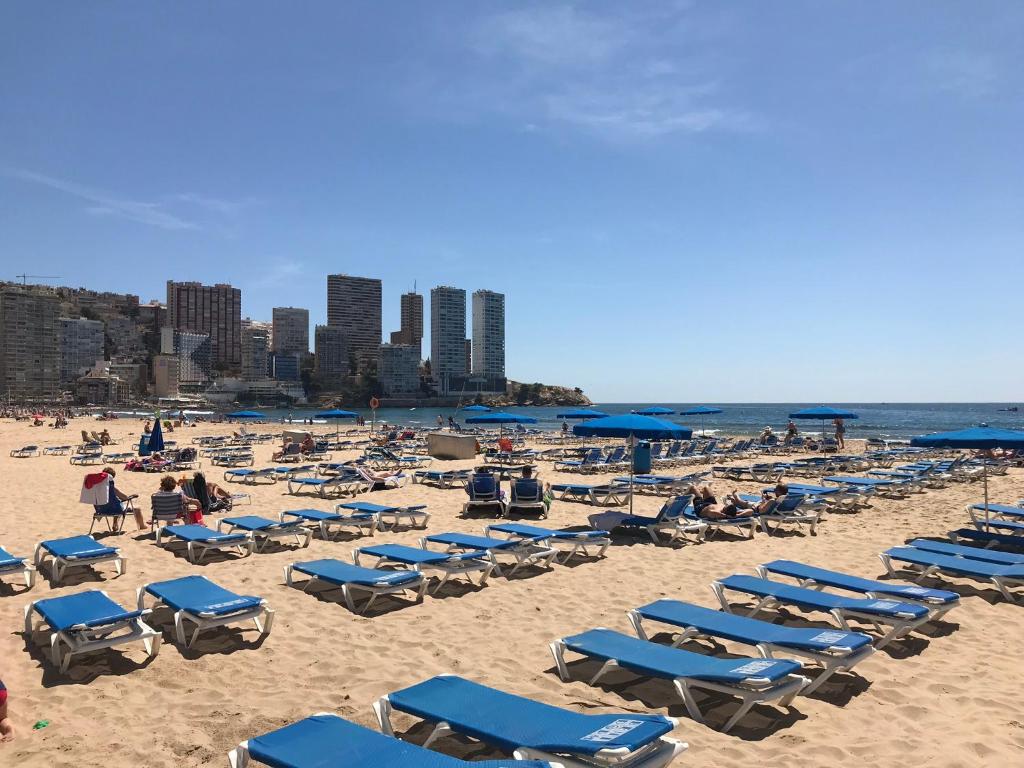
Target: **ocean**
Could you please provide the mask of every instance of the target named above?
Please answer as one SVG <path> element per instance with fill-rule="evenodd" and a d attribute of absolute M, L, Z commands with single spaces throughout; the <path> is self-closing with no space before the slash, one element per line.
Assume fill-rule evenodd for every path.
<path fill-rule="evenodd" d="M 1006 410 L 1017 405 L 1013 403 L 829 403 L 859 414 L 859 419 L 847 421 L 847 437 L 852 439 L 869 437 L 906 438 L 925 433 L 952 430 L 981 424 L 1012 429 L 1024 429 L 1024 409 L 1018 412 Z M 708 434 L 727 435 L 756 435 L 768 424 L 777 432 L 784 432 L 789 413 L 820 403 L 704 403 L 722 408 L 723 414 L 704 417 L 703 426 Z M 387 408 L 377 410 L 377 420 L 414 427 L 435 426 L 439 414 L 445 423 L 450 415 L 456 415 L 455 409 L 423 408 Z M 556 415 L 568 408 L 554 407 L 509 408 L 505 410 L 538 418 L 537 428 L 559 429 L 561 422 Z M 662 405 L 678 412 L 694 405 L 677 403 L 597 403 L 592 408 L 611 414 L 623 414 L 652 405 Z M 259 409 L 266 414 L 267 420 L 279 422 L 290 417 L 296 420 L 311 417 L 317 411 L 308 409 Z M 677 416 L 665 417 L 700 432 L 701 418 Z M 800 420 L 797 424 L 801 431 L 820 431 L 821 422 Z M 370 410 L 344 406 L 365 415 L 370 420 Z M 468 414 L 459 412 L 456 419 L 462 424 Z"/>

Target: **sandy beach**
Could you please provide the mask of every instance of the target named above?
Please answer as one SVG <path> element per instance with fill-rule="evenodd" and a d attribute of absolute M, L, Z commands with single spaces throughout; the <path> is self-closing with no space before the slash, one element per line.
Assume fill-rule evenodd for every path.
<path fill-rule="evenodd" d="M 662 597 L 716 606 L 709 581 L 782 557 L 874 578 L 883 573 L 876 553 L 917 536 L 938 536 L 965 523 L 964 505 L 981 499 L 981 483 L 962 483 L 900 501 L 876 499 L 866 511 L 829 515 L 815 536 L 799 533 L 741 539 L 724 534 L 700 546 L 655 546 L 641 538 L 617 537 L 606 558 L 492 579 L 485 589 L 454 586 L 416 606 L 391 600 L 364 617 L 349 612 L 335 591 L 319 597 L 285 586 L 281 569 L 290 562 L 326 558 L 350 561 L 354 547 L 375 541 L 417 544 L 422 532 L 379 533 L 372 539 L 326 542 L 315 538 L 307 550 L 284 546 L 244 558 L 215 557 L 200 566 L 155 545 L 128 520 L 126 533 L 109 537 L 129 559 L 127 573 L 116 578 L 110 565 L 74 571 L 55 589 L 43 573 L 30 593 L 13 577 L 0 588 L 0 677 L 8 687 L 17 739 L 0 747 L 0 765 L 23 768 L 223 766 L 228 751 L 239 742 L 318 711 L 329 711 L 373 727 L 372 701 L 387 693 L 447 671 L 544 702 L 585 712 L 654 712 L 680 718 L 674 736 L 691 747 L 675 764 L 696 767 L 767 765 L 888 766 L 906 764 L 947 768 L 1020 764 L 1024 759 L 1024 717 L 1020 713 L 1024 609 L 1001 600 L 985 583 L 949 582 L 964 598 L 946 620 L 891 645 L 808 696 L 799 696 L 790 712 L 759 706 L 727 735 L 717 730 L 737 705 L 724 698 L 708 708 L 708 725 L 692 721 L 669 684 L 618 671 L 596 686 L 559 680 L 547 647 L 551 640 L 598 626 L 630 632 L 626 611 Z M 26 645 L 21 616 L 28 601 L 99 588 L 126 607 L 134 604 L 136 588 L 145 583 L 199 573 L 236 592 L 264 596 L 277 613 L 272 633 L 261 643 L 254 628 L 210 631 L 191 652 L 176 646 L 167 612 L 151 617 L 165 635 L 159 656 L 149 664 L 140 644 L 83 656 L 62 676 L 37 638 Z M 5 420 L 0 425 L 0 461 L 5 479 L 0 544 L 15 555 L 29 556 L 38 541 L 88 532 L 92 510 L 77 500 L 86 468 L 69 465 L 68 456 L 8 457 L 19 445 L 74 443 L 81 428 L 97 424 L 77 418 L 64 433 Z M 480 532 L 488 519 L 460 517 L 465 491 L 409 485 L 363 497 L 373 501 L 428 504 L 431 532 Z M 235 511 L 275 517 L 284 509 L 333 509 L 335 502 L 287 495 L 283 484 L 238 488 L 252 494 L 253 503 Z M 1014 502 L 1024 494 L 1024 470 L 1012 469 L 989 483 L 993 501 Z M 141 497 L 148 516 L 148 495 L 157 490 L 159 475 L 118 471 L 117 486 Z M 582 525 L 594 508 L 556 500 L 545 526 Z M 435 745 L 440 751 L 474 759 L 500 757 L 498 752 L 450 737 Z M 139 421 L 116 421 L 105 424 L 127 452 L 138 442 Z M 173 434 L 182 446 L 198 434 L 227 434 L 225 425 L 202 425 Z M 715 480 L 715 490 L 757 491 L 762 484 Z M 541 478 L 549 483 L 578 479 L 542 463 Z M 637 496 L 636 512 L 654 514 L 664 500 Z M 821 615 L 792 614 L 786 623 L 825 625 Z M 268 466 L 273 445 L 256 446 L 256 467 Z M 203 472 L 218 483 L 223 473 L 203 459 Z M 429 729 L 419 724 L 406 737 L 421 743 Z M 468 468 L 473 462 L 434 462 L 434 467 Z M 404 734 L 414 721 L 398 715 L 395 725 Z M 333 455 L 337 461 L 357 456 L 354 451 Z M 731 645 L 717 652 L 745 653 Z M 573 667 L 594 673 L 594 664 Z"/>

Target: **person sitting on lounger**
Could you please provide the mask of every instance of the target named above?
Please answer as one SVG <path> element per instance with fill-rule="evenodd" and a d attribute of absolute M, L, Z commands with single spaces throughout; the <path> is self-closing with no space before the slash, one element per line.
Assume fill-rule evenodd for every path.
<path fill-rule="evenodd" d="M 273 454 L 272 459 L 274 461 L 278 461 L 288 454 L 289 448 L 292 443 L 292 439 L 289 437 L 285 437 L 283 441 L 281 450 Z"/>
<path fill-rule="evenodd" d="M 301 444 L 300 451 L 305 454 L 315 453 L 315 443 L 311 434 L 307 433 Z"/>
<path fill-rule="evenodd" d="M 143 428 L 144 434 L 148 435 L 151 434 L 152 430 L 151 422 L 148 419 L 145 423 Z"/>
<path fill-rule="evenodd" d="M 203 525 L 203 520 L 202 507 L 198 500 L 185 496 L 174 477 L 168 474 L 162 477 L 157 495 L 180 495 L 183 499 L 183 506 L 185 513 L 187 523 Z"/>
<path fill-rule="evenodd" d="M 695 513 L 700 517 L 711 520 L 752 517 L 754 513 L 754 509 L 742 509 L 736 505 L 732 496 L 728 497 L 725 504 L 720 504 L 714 495 L 709 486 L 698 487 L 690 484 L 686 493 L 693 495 L 693 505 Z"/>
<path fill-rule="evenodd" d="M 787 425 L 786 430 L 785 438 L 786 442 L 790 442 L 798 436 L 798 430 L 796 425 L 794 421 L 790 420 Z"/>
<path fill-rule="evenodd" d="M 542 503 L 544 504 L 546 512 L 550 512 L 551 505 L 553 500 L 553 496 L 549 487 L 541 483 L 539 477 L 535 479 L 541 488 L 542 496 Z M 523 467 L 521 476 L 523 480 L 527 480 L 534 479 L 532 466 L 527 465 Z"/>
<path fill-rule="evenodd" d="M 506 436 L 502 436 L 498 441 L 497 445 L 500 453 L 512 453 L 514 449 L 511 439 Z"/>
<path fill-rule="evenodd" d="M 100 442 L 103 446 L 110 445 L 111 441 L 111 437 L 108 430 L 105 429 L 99 434 Z"/>
<path fill-rule="evenodd" d="M 195 472 L 192 479 L 192 489 L 195 494 L 195 498 L 200 504 L 205 514 L 222 511 L 230 511 L 232 507 L 232 499 L 229 493 L 215 483 L 207 480 L 202 472 Z M 179 488 L 187 482 L 183 477 L 179 482 Z"/>
<path fill-rule="evenodd" d="M 761 501 L 753 503 L 741 498 L 739 494 L 735 491 L 727 496 L 727 504 L 735 505 L 738 509 L 750 510 L 755 514 L 762 514 L 770 512 L 775 506 L 785 498 L 788 492 L 788 486 L 784 483 L 778 483 L 775 487 L 774 491 L 768 492 L 769 491 L 762 492 L 762 496 Z"/>
<path fill-rule="evenodd" d="M 103 468 L 102 472 L 107 475 L 109 479 L 108 502 L 104 505 L 96 505 L 94 510 L 98 513 L 113 515 L 121 514 L 124 510 L 122 502 L 126 502 L 137 497 L 127 495 L 116 488 L 115 483 L 116 470 L 112 467 L 108 466 Z M 139 531 L 144 530 L 146 526 L 141 509 L 134 509 L 134 518 Z"/>
<path fill-rule="evenodd" d="M 355 468 L 358 474 L 365 480 L 373 484 L 372 490 L 379 490 L 398 485 L 405 476 L 401 471 L 375 471 L 363 465 L 357 465 Z"/>

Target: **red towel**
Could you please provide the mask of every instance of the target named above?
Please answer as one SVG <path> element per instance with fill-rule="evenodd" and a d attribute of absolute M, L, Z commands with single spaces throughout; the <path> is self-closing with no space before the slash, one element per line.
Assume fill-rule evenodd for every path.
<path fill-rule="evenodd" d="M 104 472 L 87 474 L 84 479 L 84 489 L 90 489 L 97 485 L 106 481 L 109 476 Z"/>

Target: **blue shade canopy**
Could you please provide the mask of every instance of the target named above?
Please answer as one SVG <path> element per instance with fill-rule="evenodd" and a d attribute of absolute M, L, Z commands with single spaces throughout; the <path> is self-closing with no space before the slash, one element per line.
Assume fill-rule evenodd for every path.
<path fill-rule="evenodd" d="M 355 418 L 359 415 L 354 412 L 338 409 L 330 410 L 315 414 L 314 418 L 331 419 L 336 419 Z"/>
<path fill-rule="evenodd" d="M 255 411 L 239 411 L 227 414 L 227 418 L 232 419 L 262 419 L 266 417 L 263 413 Z"/>
<path fill-rule="evenodd" d="M 993 428 L 981 426 L 951 432 L 937 433 L 915 437 L 911 441 L 911 445 L 921 447 L 977 449 L 981 450 L 1001 448 L 1010 449 L 1017 449 L 1024 448 L 1024 431 Z"/>
<path fill-rule="evenodd" d="M 590 420 L 573 427 L 573 434 L 583 436 L 626 437 L 632 436 L 642 439 L 690 439 L 693 430 L 664 420 L 637 414 L 627 414 Z"/>
<path fill-rule="evenodd" d="M 490 412 L 493 410 L 485 405 L 477 404 L 471 404 L 473 405 L 466 406 L 461 409 L 466 412 L 474 412 L 483 413 Z"/>
<path fill-rule="evenodd" d="M 710 415 L 724 413 L 723 409 L 719 408 L 700 405 L 686 410 L 680 411 L 680 415 Z"/>
<path fill-rule="evenodd" d="M 589 409 L 576 409 L 569 410 L 556 414 L 556 418 L 570 420 L 583 420 L 607 417 L 609 414 L 595 410 Z"/>
<path fill-rule="evenodd" d="M 536 418 L 528 416 L 503 412 L 494 412 L 466 418 L 466 423 L 479 423 L 484 424 L 491 423 L 495 424 L 516 423 L 520 423 L 524 424 L 537 422 Z"/>
<path fill-rule="evenodd" d="M 653 406 L 632 412 L 637 415 L 648 416 L 670 415 L 674 413 L 673 410 L 660 406 Z"/>
<path fill-rule="evenodd" d="M 803 409 L 789 414 L 789 419 L 805 419 L 826 420 L 838 418 L 847 419 L 859 419 L 858 415 L 851 411 L 824 406 Z"/>

